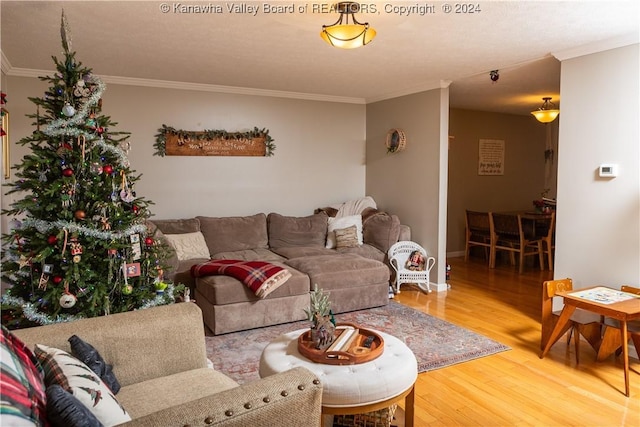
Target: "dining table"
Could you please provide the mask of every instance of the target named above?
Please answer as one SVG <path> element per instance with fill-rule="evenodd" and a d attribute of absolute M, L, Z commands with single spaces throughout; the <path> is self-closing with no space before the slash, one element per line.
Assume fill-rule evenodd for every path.
<path fill-rule="evenodd" d="M 629 365 L 628 342 L 629 336 L 627 323 L 633 320 L 640 319 L 640 296 L 613 288 L 605 286 L 594 286 L 577 290 L 558 292 L 557 296 L 563 297 L 564 306 L 547 343 L 539 358 L 543 358 L 552 346 L 561 336 L 572 315 L 578 308 L 618 320 L 620 325 L 625 385 L 625 395 L 629 397 Z"/>

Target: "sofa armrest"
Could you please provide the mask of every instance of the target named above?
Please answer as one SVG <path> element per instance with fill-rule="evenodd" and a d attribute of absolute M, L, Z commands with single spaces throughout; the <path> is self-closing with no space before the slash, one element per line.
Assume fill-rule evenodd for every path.
<path fill-rule="evenodd" d="M 177 406 L 165 409 L 133 420 L 121 425 L 125 427 L 145 427 L 170 426 L 181 427 L 186 425 L 197 426 L 206 425 L 279 427 L 319 426 L 321 418 L 322 385 L 315 375 L 305 368 L 298 367 L 293 369 L 256 381 Z"/>

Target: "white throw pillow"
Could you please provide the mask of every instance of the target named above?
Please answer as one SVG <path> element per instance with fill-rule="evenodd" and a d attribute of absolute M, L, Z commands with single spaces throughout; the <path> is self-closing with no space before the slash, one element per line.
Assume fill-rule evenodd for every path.
<path fill-rule="evenodd" d="M 132 420 L 127 412 L 119 403 L 116 398 L 99 376 L 82 362 L 63 350 L 58 349 L 39 344 L 35 348 L 35 354 L 43 367 L 45 375 L 45 382 L 48 386 L 52 384 L 57 384 L 72 394 L 93 413 L 98 420 L 106 427 L 117 425 Z"/>
<path fill-rule="evenodd" d="M 198 232 L 178 234 L 165 234 L 164 236 L 176 252 L 179 261 L 183 261 L 198 258 L 211 258 L 202 232 Z"/>
<path fill-rule="evenodd" d="M 328 230 L 326 248 L 332 249 L 336 247 L 335 229 L 343 229 L 353 225 L 355 225 L 358 239 L 358 245 L 363 245 L 362 216 L 358 214 L 358 215 L 345 216 L 341 217 L 328 217 Z"/>

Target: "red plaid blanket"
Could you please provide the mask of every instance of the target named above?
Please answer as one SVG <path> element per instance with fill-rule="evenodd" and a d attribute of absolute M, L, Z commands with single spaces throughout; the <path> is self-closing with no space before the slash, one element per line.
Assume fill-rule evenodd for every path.
<path fill-rule="evenodd" d="M 241 281 L 260 298 L 264 298 L 270 293 L 284 283 L 291 277 L 291 273 L 286 269 L 267 262 L 261 261 L 223 260 L 213 260 L 190 267 L 192 277 L 200 277 L 212 275 L 225 275 L 233 277 Z"/>

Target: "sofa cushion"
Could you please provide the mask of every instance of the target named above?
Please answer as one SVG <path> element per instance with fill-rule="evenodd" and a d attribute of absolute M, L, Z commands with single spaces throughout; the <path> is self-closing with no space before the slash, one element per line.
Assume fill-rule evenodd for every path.
<path fill-rule="evenodd" d="M 158 411 L 166 408 L 176 406 L 239 386 L 236 382 L 216 370 L 208 368 L 200 368 L 144 381 L 142 382 L 123 387 L 118 397 L 124 407 L 129 408 L 130 415 L 135 419 Z"/>
<path fill-rule="evenodd" d="M 196 218 L 200 221 L 201 230 L 205 238 L 210 254 L 216 254 L 222 252 L 243 250 L 261 248 L 268 248 L 267 225 L 266 214 L 260 213 L 252 216 L 234 217 L 206 217 L 200 216 Z"/>
<path fill-rule="evenodd" d="M 197 231 L 197 232 L 177 234 L 163 234 L 175 251 L 179 261 L 183 261 L 198 258 L 210 258 L 209 250 L 204 238 L 203 232 Z"/>
<path fill-rule="evenodd" d="M 327 227 L 327 217 L 325 213 L 316 214 L 304 217 L 295 217 L 285 216 L 275 213 L 270 213 L 268 217 L 269 243 L 270 248 L 274 248 L 298 246 L 324 247 L 326 243 Z"/>
<path fill-rule="evenodd" d="M 391 215 L 384 213 L 378 213 L 366 219 L 363 223 L 363 236 L 364 242 L 373 246 L 386 253 L 391 246 L 398 241 L 400 230 L 400 219 L 395 215 Z"/>
<path fill-rule="evenodd" d="M 333 249 L 328 249 L 324 247 L 320 247 L 296 246 L 291 247 L 285 247 L 275 248 L 271 250 L 278 254 L 287 259 L 310 256 L 325 255 L 335 255 L 339 254 Z"/>
<path fill-rule="evenodd" d="M 131 420 L 129 415 L 102 380 L 82 362 L 65 351 L 39 344 L 35 348 L 36 356 L 44 368 L 46 385 L 57 384 L 74 395 L 82 403 L 106 426 L 113 426 Z"/>
<path fill-rule="evenodd" d="M 188 219 L 173 219 L 159 220 L 155 219 L 151 221 L 162 233 L 167 234 L 175 234 L 190 233 L 200 231 L 200 221 L 196 218 L 192 218 Z"/>
<path fill-rule="evenodd" d="M 335 230 L 346 228 L 353 225 L 356 227 L 357 233 L 357 244 L 363 244 L 363 233 L 362 216 L 358 214 L 359 215 L 353 215 L 341 217 L 332 217 L 328 218 L 328 225 L 326 247 L 329 248 L 335 248 L 337 245 L 335 233 Z"/>
<path fill-rule="evenodd" d="M 221 305 L 260 300 L 256 295 L 241 282 L 233 277 L 221 275 L 213 276 L 200 277 L 196 279 L 196 286 L 199 293 L 205 297 L 207 301 L 214 305 Z M 291 273 L 291 277 L 277 289 L 272 292 L 265 298 L 266 300 L 294 295 L 308 294 L 310 288 L 310 284 L 308 276 L 282 263 L 274 262 L 274 264 L 285 268 Z"/>
<path fill-rule="evenodd" d="M 389 271 L 386 265 L 377 261 L 365 258 L 358 255 L 345 253 L 339 256 L 330 255 L 312 256 L 287 260 L 286 264 L 295 269 L 308 275 L 311 283 L 326 291 L 350 287 L 358 287 L 381 283 L 389 280 Z"/>
<path fill-rule="evenodd" d="M 107 364 L 103 358 L 95 348 L 90 344 L 86 342 L 76 335 L 72 335 L 69 339 L 72 354 L 85 364 L 104 381 L 109 388 L 114 394 L 118 393 L 121 387 L 112 369 L 111 365 Z"/>
<path fill-rule="evenodd" d="M 0 413 L 0 426 L 29 426 L 44 425 L 46 410 L 46 401 L 44 379 L 35 356 L 29 348 L 2 324 L 0 339 L 0 394 L 2 402 L 2 409 Z"/>
<path fill-rule="evenodd" d="M 205 263 L 194 265 L 191 269 L 191 273 L 195 278 L 217 275 L 231 276 L 239 280 L 247 286 L 258 298 L 263 299 L 282 285 L 291 277 L 291 273 L 284 267 L 263 261 L 253 261 L 233 260 L 229 259 L 223 260 L 214 260 Z"/>
<path fill-rule="evenodd" d="M 386 253 L 381 251 L 377 248 L 371 245 L 365 243 L 365 244 L 355 247 L 339 248 L 335 250 L 338 255 L 343 254 L 353 254 L 361 256 L 365 258 L 374 260 L 385 263 L 387 257 Z"/>
<path fill-rule="evenodd" d="M 285 258 L 268 249 L 262 248 L 258 248 L 254 249 L 250 249 L 237 251 L 220 252 L 212 255 L 212 259 L 238 259 L 248 261 L 252 261 L 257 260 L 271 262 L 281 262 L 285 260 Z"/>

